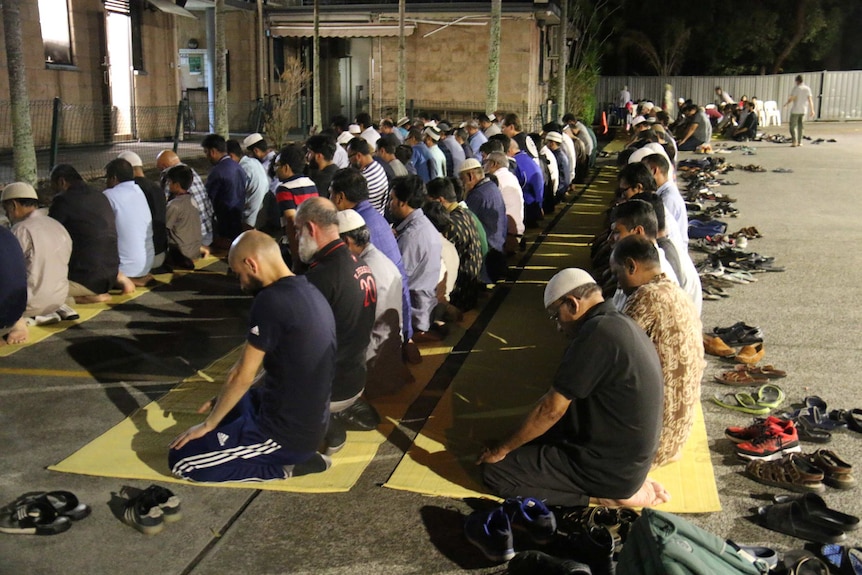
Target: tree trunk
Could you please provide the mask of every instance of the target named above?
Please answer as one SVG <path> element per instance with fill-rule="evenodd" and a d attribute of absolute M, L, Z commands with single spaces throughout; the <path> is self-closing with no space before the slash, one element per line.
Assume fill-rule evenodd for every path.
<path fill-rule="evenodd" d="M 560 35 L 558 51 L 557 86 L 558 92 L 557 96 L 558 106 L 558 113 L 561 118 L 566 112 L 566 72 L 568 57 L 567 35 L 568 29 L 568 8 L 569 0 L 563 0 L 561 3 L 561 12 Z"/>
<path fill-rule="evenodd" d="M 12 113 L 13 149 L 13 160 L 15 179 L 35 186 L 37 182 L 37 163 L 31 123 L 28 88 L 24 55 L 22 49 L 23 44 L 20 17 L 20 6 L 18 0 L 4 0 L 2 4 L 2 11 Z"/>
<path fill-rule="evenodd" d="M 229 125 L 227 85 L 226 54 L 225 27 L 225 0 L 216 0 L 215 11 L 215 57 L 216 61 L 215 88 L 215 133 L 222 135 L 226 139 L 230 138 L 229 131 Z"/>
<path fill-rule="evenodd" d="M 491 114 L 497 109 L 498 99 L 500 52 L 501 20 L 502 9 L 501 0 L 491 0 L 491 21 L 488 66 L 488 81 L 486 101 L 486 113 Z"/>
<path fill-rule="evenodd" d="M 397 76 L 397 112 L 398 118 L 406 117 L 406 57 L 405 34 L 405 0 L 399 0 L 399 50 Z"/>
<path fill-rule="evenodd" d="M 772 74 L 779 74 L 784 61 L 787 59 L 793 50 L 802 40 L 805 35 L 806 29 L 806 17 L 808 4 L 808 0 L 797 0 L 794 27 L 794 31 L 793 35 L 785 47 L 776 58 L 772 67 Z"/>
<path fill-rule="evenodd" d="M 312 124 L 317 127 L 318 131 L 323 128 L 322 123 L 321 100 L 320 61 L 320 46 L 319 23 L 319 0 L 314 0 L 314 21 L 313 44 L 313 56 L 312 69 L 313 67 L 312 89 L 313 99 Z"/>

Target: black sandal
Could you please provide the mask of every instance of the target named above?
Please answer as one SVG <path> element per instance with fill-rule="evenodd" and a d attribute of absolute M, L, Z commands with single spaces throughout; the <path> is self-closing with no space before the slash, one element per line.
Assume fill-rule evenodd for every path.
<path fill-rule="evenodd" d="M 47 535 L 55 535 L 68 530 L 72 526 L 69 517 L 60 516 L 52 505 L 44 501 L 38 501 L 34 500 L 17 506 L 11 510 L 7 509 L 0 518 L 0 533 Z"/>

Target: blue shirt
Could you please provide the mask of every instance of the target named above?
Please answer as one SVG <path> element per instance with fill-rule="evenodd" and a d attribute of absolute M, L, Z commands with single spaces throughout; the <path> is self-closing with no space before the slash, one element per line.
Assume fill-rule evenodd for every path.
<path fill-rule="evenodd" d="M 118 240 L 119 263 L 119 271 L 129 277 L 141 277 L 147 275 L 152 267 L 154 257 L 152 216 L 143 191 L 132 181 L 126 181 L 104 191 L 114 213 Z"/>
<path fill-rule="evenodd" d="M 468 137 L 468 141 L 475 157 L 480 157 L 480 149 L 481 145 L 487 142 L 488 140 L 484 133 L 481 130 Z"/>
<path fill-rule="evenodd" d="M 430 160 L 429 169 L 429 174 L 432 179 L 439 177 L 447 177 L 446 166 L 446 159 L 444 154 L 439 147 L 440 146 L 425 146 Z"/>
<path fill-rule="evenodd" d="M 438 146 L 444 151 L 444 155 L 448 150 L 447 165 L 448 175 L 453 176 L 457 176 L 463 163 L 466 158 L 463 147 L 456 141 L 454 137 L 449 136 L 439 141 Z M 451 166 L 448 164 L 451 160 Z"/>
<path fill-rule="evenodd" d="M 212 203 L 216 218 L 215 235 L 229 239 L 233 239 L 242 232 L 243 211 L 245 207 L 247 177 L 241 166 L 226 154 L 211 169 L 205 184 L 208 195 Z"/>
<path fill-rule="evenodd" d="M 244 156 L 239 163 L 247 177 L 247 181 L 245 199 L 245 203 L 243 211 L 243 222 L 250 227 L 256 227 L 259 212 L 265 197 L 269 190 L 270 182 L 262 163 L 256 159 Z"/>
<path fill-rule="evenodd" d="M 431 160 L 428 153 L 428 149 L 423 142 L 414 146 L 413 147 L 413 157 L 412 155 L 411 163 L 414 167 L 418 176 L 426 183 L 433 179 L 431 175 Z"/>
<path fill-rule="evenodd" d="M 0 276 L 0 329 L 5 329 L 14 325 L 22 316 L 25 310 L 27 302 L 27 271 L 23 253 L 18 240 L 6 227 L 0 225 L 0 268 L 3 272 Z"/>
<path fill-rule="evenodd" d="M 513 156 L 516 162 L 516 168 L 515 173 L 522 188 L 525 206 L 535 204 L 541 204 L 544 193 L 544 180 L 540 169 L 532 157 L 522 150 Z"/>
<path fill-rule="evenodd" d="M 432 312 L 437 303 L 436 289 L 440 276 L 442 244 L 439 233 L 427 218 L 421 208 L 417 208 L 396 226 L 397 242 L 402 255 L 405 270 L 409 279 L 413 327 L 415 331 L 426 331 L 430 328 Z"/>
<path fill-rule="evenodd" d="M 369 230 L 371 243 L 394 263 L 402 277 L 402 309 L 404 341 L 408 341 L 412 336 L 413 332 L 411 322 L 406 319 L 411 317 L 412 311 L 410 301 L 409 282 L 400 251 L 390 224 L 386 220 L 371 204 L 369 200 L 363 200 L 352 208 L 362 216 Z"/>
<path fill-rule="evenodd" d="M 502 253 L 507 229 L 505 206 L 500 190 L 496 184 L 486 177 L 469 192 L 465 200 L 470 210 L 475 213 L 485 230 L 489 247 Z"/>

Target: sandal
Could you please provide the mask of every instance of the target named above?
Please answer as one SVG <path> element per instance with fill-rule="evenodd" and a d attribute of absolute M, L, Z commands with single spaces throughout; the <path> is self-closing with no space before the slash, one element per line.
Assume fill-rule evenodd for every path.
<path fill-rule="evenodd" d="M 7 509 L 0 518 L 0 533 L 19 534 L 54 535 L 67 531 L 71 526 L 71 520 L 67 517 L 60 516 L 52 505 L 44 501 L 33 501 L 18 505 L 13 509 Z"/>
<path fill-rule="evenodd" d="M 829 413 L 829 419 L 846 425 L 848 429 L 852 430 L 856 432 L 862 433 L 862 409 L 857 408 L 850 410 L 834 410 Z"/>
<path fill-rule="evenodd" d="M 858 529 L 860 521 L 858 517 L 829 508 L 823 498 L 813 493 L 807 493 L 801 496 L 781 495 L 776 495 L 772 498 L 778 505 L 793 501 L 799 504 L 809 522 L 827 528 L 839 529 L 843 531 L 853 531 Z"/>
<path fill-rule="evenodd" d="M 725 394 L 723 395 L 717 394 L 710 399 L 714 403 L 722 407 L 733 410 L 754 415 L 766 415 L 770 410 L 769 406 L 759 405 L 751 395 L 747 393 L 737 393 L 735 394 Z"/>
<path fill-rule="evenodd" d="M 757 404 L 772 409 L 778 408 L 785 399 L 785 395 L 782 389 L 778 386 L 774 384 L 766 384 L 757 389 L 754 396 Z"/>
<path fill-rule="evenodd" d="M 801 456 L 791 453 L 776 461 L 753 460 L 746 465 L 745 474 L 750 478 L 760 483 L 771 486 L 804 493 L 825 491 L 825 487 L 822 481 L 824 477 L 823 472 Z"/>
<path fill-rule="evenodd" d="M 857 482 L 852 475 L 853 466 L 839 457 L 834 451 L 822 449 L 820 449 L 815 452 L 806 456 L 807 460 L 813 465 L 823 471 L 825 484 L 835 488 L 844 490 L 854 488 Z"/>
<path fill-rule="evenodd" d="M 735 370 L 733 371 L 726 371 L 719 375 L 715 375 L 714 378 L 717 382 L 728 385 L 735 385 L 739 386 L 752 385 L 756 385 L 766 383 L 768 379 L 754 378 L 747 373 L 742 371 Z"/>
<path fill-rule="evenodd" d="M 827 544 L 820 549 L 820 553 L 828 564 L 830 568 L 830 572 L 839 575 L 862 575 L 862 548 L 858 547 L 851 547 L 834 544 Z"/>
<path fill-rule="evenodd" d="M 823 444 L 831 442 L 832 438 L 832 434 L 828 431 L 819 428 L 811 424 L 807 418 L 801 417 L 795 420 L 796 424 L 797 433 L 800 441 Z"/>
<path fill-rule="evenodd" d="M 821 543 L 836 543 L 846 539 L 845 531 L 836 527 L 826 526 L 814 522 L 798 500 L 790 500 L 779 503 L 759 508 L 758 513 L 764 526 L 772 530 L 805 540 Z M 805 497 L 815 494 L 806 494 Z"/>
<path fill-rule="evenodd" d="M 715 335 L 730 346 L 735 345 L 743 345 L 761 343 L 763 342 L 763 332 L 758 328 L 748 329 L 744 326 L 740 326 L 730 331 L 722 332 Z"/>
<path fill-rule="evenodd" d="M 751 376 L 762 376 L 771 379 L 783 378 L 787 375 L 785 371 L 777 369 L 772 365 L 759 366 L 755 366 L 743 364 L 735 365 L 735 370 L 746 373 Z"/>
<path fill-rule="evenodd" d="M 66 491 L 52 491 L 50 492 L 37 492 L 27 493 L 19 497 L 11 506 L 17 507 L 35 501 L 43 502 L 52 506 L 60 517 L 67 517 L 73 521 L 78 521 L 83 519 L 90 515 L 91 509 L 88 505 L 79 502 L 78 498 L 73 493 Z"/>

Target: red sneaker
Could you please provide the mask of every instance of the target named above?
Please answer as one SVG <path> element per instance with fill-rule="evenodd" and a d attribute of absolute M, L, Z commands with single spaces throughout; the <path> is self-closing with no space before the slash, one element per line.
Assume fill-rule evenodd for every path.
<path fill-rule="evenodd" d="M 752 440 L 760 435 L 767 429 L 774 428 L 778 430 L 786 429 L 795 426 L 791 420 L 782 419 L 774 416 L 769 416 L 766 418 L 756 418 L 754 424 L 747 427 L 728 427 L 725 431 L 725 436 L 735 443 L 740 443 Z"/>
<path fill-rule="evenodd" d="M 788 453 L 801 452 L 796 427 L 792 426 L 783 430 L 772 428 L 766 429 L 762 434 L 747 442 L 736 445 L 737 453 L 742 459 L 768 461 L 779 459 Z"/>

